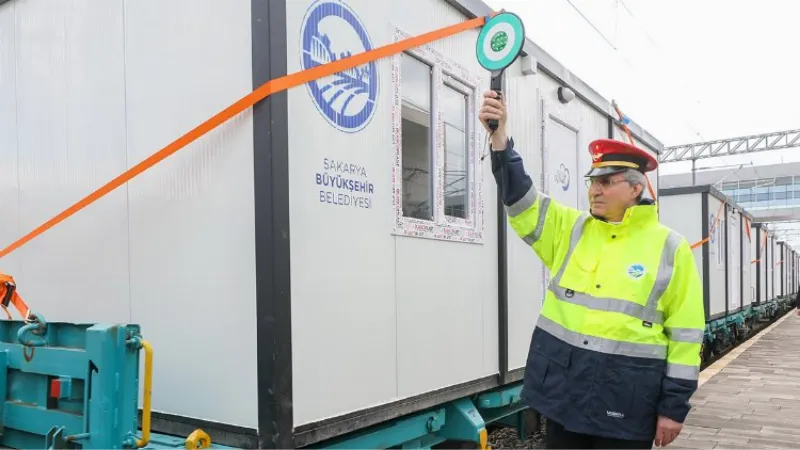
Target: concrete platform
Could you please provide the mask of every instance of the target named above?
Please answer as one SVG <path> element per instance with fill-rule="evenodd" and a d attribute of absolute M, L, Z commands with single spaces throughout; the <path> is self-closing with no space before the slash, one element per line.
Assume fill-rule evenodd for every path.
<path fill-rule="evenodd" d="M 691 401 L 693 407 L 678 438 L 666 449 L 733 449 L 800 448 L 800 320 L 794 310 L 701 373 L 700 386 Z"/>

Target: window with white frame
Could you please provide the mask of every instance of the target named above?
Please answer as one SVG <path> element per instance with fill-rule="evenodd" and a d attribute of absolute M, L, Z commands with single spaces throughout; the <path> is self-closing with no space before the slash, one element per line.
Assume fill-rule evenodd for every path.
<path fill-rule="evenodd" d="M 403 216 L 426 220 L 433 220 L 434 201 L 433 194 L 433 154 L 432 150 L 433 134 L 433 117 L 431 113 L 432 95 L 432 67 L 408 54 L 401 54 L 401 71 L 403 75 L 401 86 L 402 98 L 401 127 L 402 149 L 402 206 Z"/>
<path fill-rule="evenodd" d="M 477 120 L 480 80 L 472 76 L 466 69 L 435 51 L 429 46 L 423 46 L 394 56 L 393 73 L 394 86 L 393 133 L 396 154 L 394 168 L 394 200 L 396 216 L 394 232 L 400 235 L 465 242 L 482 242 L 483 220 L 483 205 L 482 190 L 483 170 L 478 158 L 476 145 L 482 131 Z M 398 30 L 396 40 L 404 39 L 408 35 Z"/>
<path fill-rule="evenodd" d="M 448 84 L 444 84 L 442 91 L 442 109 L 444 125 L 444 148 L 445 152 L 444 169 L 444 199 L 446 216 L 467 219 L 469 210 L 468 180 L 469 174 L 467 139 L 467 118 L 466 114 L 469 95 Z"/>

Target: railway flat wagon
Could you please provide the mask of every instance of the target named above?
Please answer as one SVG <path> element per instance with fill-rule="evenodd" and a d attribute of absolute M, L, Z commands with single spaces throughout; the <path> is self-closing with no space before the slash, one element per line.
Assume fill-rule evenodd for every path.
<path fill-rule="evenodd" d="M 178 138 L 265 83 L 491 13 L 490 7 L 477 0 L 206 0 L 63 2 L 0 0 L 0 172 L 2 176 L 0 242 L 9 244 L 170 143 L 187 146 L 3 257 L 1 269 L 17 282 L 0 286 L 26 300 L 35 314 L 25 320 L 0 321 L 0 372 L 14 388 L 0 382 L 3 406 L 0 446 L 15 448 L 113 448 L 203 446 L 250 448 L 427 448 L 439 444 L 486 448 L 489 425 L 517 427 L 522 435 L 536 420 L 520 401 L 521 382 L 531 337 L 549 277 L 532 250 L 509 226 L 498 198 L 477 110 L 491 78 L 476 59 L 477 27 L 276 92 L 187 143 Z M 580 209 L 587 206 L 587 189 L 581 178 L 591 165 L 587 145 L 596 138 L 625 138 L 615 107 L 531 41 L 525 40 L 521 55 L 506 71 L 503 91 L 510 110 L 509 129 L 532 177 L 551 198 Z M 663 145 L 634 123 L 625 121 L 638 145 L 656 155 Z"/>
<path fill-rule="evenodd" d="M 758 310 L 753 308 L 755 297 L 751 267 L 752 236 L 749 229 L 753 219 L 751 215 L 723 193 L 710 185 L 663 189 L 659 192 L 660 218 L 665 225 L 684 235 L 691 244 L 698 243 L 694 250 L 695 259 L 703 284 L 703 293 L 706 316 L 706 336 L 704 344 L 704 358 L 708 359 L 712 353 L 720 354 L 736 342 L 741 342 L 749 333 L 758 317 Z"/>

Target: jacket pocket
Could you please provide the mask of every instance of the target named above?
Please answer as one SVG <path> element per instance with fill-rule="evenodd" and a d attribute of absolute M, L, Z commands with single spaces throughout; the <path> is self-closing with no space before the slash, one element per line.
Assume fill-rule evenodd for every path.
<path fill-rule="evenodd" d="M 590 255 L 582 254 L 574 254 L 568 261 L 559 284 L 563 288 L 572 290 L 576 292 L 586 293 L 590 291 L 592 283 L 594 283 L 598 262 L 597 258 Z"/>
<path fill-rule="evenodd" d="M 613 427 L 635 435 L 648 435 L 653 432 L 656 421 L 657 405 L 664 370 L 662 361 L 641 361 L 629 358 L 608 358 L 604 370 L 599 370 L 595 378 L 594 392 L 596 400 L 593 413 L 597 421 L 606 423 L 609 427 Z"/>
<path fill-rule="evenodd" d="M 558 341 L 551 341 L 543 342 L 539 339 L 534 341 L 531 354 L 532 359 L 530 363 L 532 388 L 539 392 L 544 398 L 560 398 L 567 387 L 567 383 L 572 351 L 569 345 Z"/>

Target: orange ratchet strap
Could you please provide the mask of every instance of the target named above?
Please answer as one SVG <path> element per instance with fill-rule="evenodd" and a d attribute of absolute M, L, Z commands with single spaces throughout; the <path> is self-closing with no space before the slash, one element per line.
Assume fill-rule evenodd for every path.
<path fill-rule="evenodd" d="M 624 116 L 616 102 L 617 101 L 612 101 L 612 105 L 616 111 L 619 117 L 620 126 L 622 127 L 628 137 L 629 141 L 632 146 L 637 147 L 631 133 L 624 121 Z M 648 189 L 651 196 L 653 200 L 657 199 L 649 177 L 645 174 L 646 179 L 648 184 Z"/>
<path fill-rule="evenodd" d="M 766 244 L 767 238 L 767 232 L 765 229 L 764 236 L 764 237 L 762 241 L 761 249 L 759 254 L 763 254 L 764 249 Z M 761 261 L 761 258 L 751 261 L 751 264 L 754 263 Z"/>
<path fill-rule="evenodd" d="M 709 236 L 691 245 L 691 249 L 694 249 L 702 245 L 710 240 L 710 236 L 714 231 L 719 221 L 722 212 L 726 203 L 727 202 L 722 202 L 719 208 L 715 217 L 714 221 L 709 230 Z"/>
<path fill-rule="evenodd" d="M 751 232 L 750 230 L 751 224 L 749 220 L 746 216 L 743 216 L 743 218 L 745 222 L 746 229 L 748 240 L 748 242 L 752 242 Z"/>
<path fill-rule="evenodd" d="M 16 291 L 16 284 L 11 276 L 6 274 L 0 273 L 0 305 L 9 320 L 13 319 L 8 311 L 9 304 L 13 305 L 22 316 L 24 320 L 28 320 L 30 316 L 30 310 L 26 303 L 21 298 Z"/>
<path fill-rule="evenodd" d="M 92 203 L 217 127 L 272 94 L 355 67 L 448 37 L 485 24 L 487 18 L 493 17 L 499 13 L 494 12 L 487 16 L 482 16 L 367 51 L 268 81 L 250 93 L 131 168 L 0 251 L 0 259 Z M 26 320 L 30 314 L 29 308 L 16 293 L 15 288 L 9 288 L 7 284 L 0 293 L 12 291 L 10 301 Z M 13 281 L 9 275 L 1 275 L 7 279 Z"/>

